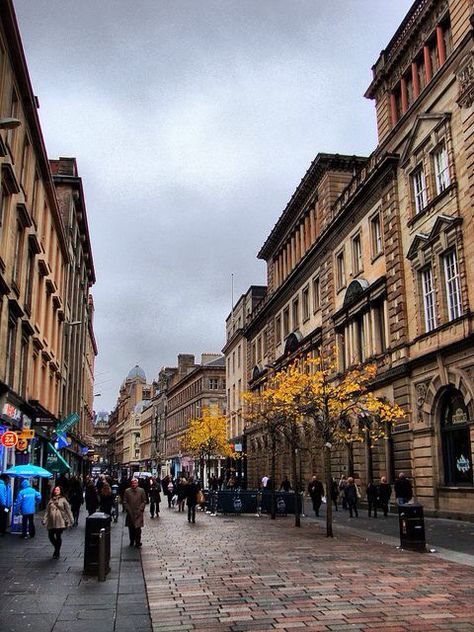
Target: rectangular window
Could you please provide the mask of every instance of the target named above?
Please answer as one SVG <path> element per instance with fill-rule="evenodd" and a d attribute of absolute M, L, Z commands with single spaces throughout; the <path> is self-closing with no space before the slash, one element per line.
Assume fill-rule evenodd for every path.
<path fill-rule="evenodd" d="M 353 238 L 352 243 L 352 259 L 353 275 L 357 275 L 361 272 L 363 268 L 362 261 L 362 255 L 361 238 L 360 233 Z"/>
<path fill-rule="evenodd" d="M 265 357 L 267 355 L 268 351 L 268 331 L 266 328 L 263 332 L 262 336 L 263 338 L 263 357 Z"/>
<path fill-rule="evenodd" d="M 310 315 L 309 296 L 309 286 L 307 286 L 303 289 L 302 294 L 303 318 L 303 322 L 304 321 L 308 320 Z"/>
<path fill-rule="evenodd" d="M 218 390 L 218 379 L 216 378 L 209 378 L 209 389 L 214 390 Z"/>
<path fill-rule="evenodd" d="M 432 268 L 430 267 L 422 270 L 422 287 L 424 308 L 425 326 L 426 333 L 436 328 L 436 317 L 435 296 L 433 275 Z"/>
<path fill-rule="evenodd" d="M 240 343 L 237 350 L 237 363 L 239 369 L 241 366 L 241 348 Z"/>
<path fill-rule="evenodd" d="M 14 378 L 15 360 L 16 344 L 17 322 L 14 318 L 9 318 L 8 325 L 6 355 L 6 364 L 5 381 L 14 391 L 14 384 L 13 382 Z"/>
<path fill-rule="evenodd" d="M 289 309 L 288 307 L 284 309 L 283 316 L 283 337 L 285 338 L 289 335 L 290 331 L 290 324 Z"/>
<path fill-rule="evenodd" d="M 439 194 L 447 188 L 450 184 L 450 179 L 448 161 L 447 151 L 445 146 L 438 148 L 433 155 L 436 189 L 437 194 Z"/>
<path fill-rule="evenodd" d="M 259 335 L 257 339 L 257 362 L 261 362 L 262 358 L 262 335 Z"/>
<path fill-rule="evenodd" d="M 382 240 L 381 221 L 380 214 L 378 213 L 371 219 L 370 224 L 371 236 L 372 256 L 374 258 L 382 252 Z"/>
<path fill-rule="evenodd" d="M 313 308 L 314 312 L 315 312 L 320 309 L 321 304 L 320 289 L 320 280 L 319 276 L 313 279 Z"/>
<path fill-rule="evenodd" d="M 299 326 L 299 300 L 297 297 L 293 302 L 292 306 L 293 326 L 293 330 L 295 331 Z"/>
<path fill-rule="evenodd" d="M 414 198 L 415 200 L 415 206 L 416 214 L 420 213 L 427 205 L 427 197 L 425 176 L 422 169 L 420 168 L 413 173 L 412 177 Z"/>
<path fill-rule="evenodd" d="M 256 344 L 255 340 L 252 344 L 251 349 L 251 362 L 253 368 L 256 365 L 257 361 L 257 355 Z"/>
<path fill-rule="evenodd" d="M 448 309 L 449 320 L 453 320 L 462 315 L 461 296 L 461 291 L 459 273 L 456 252 L 457 251 L 453 250 L 443 257 L 444 261 L 444 268 L 446 288 L 447 303 Z"/>
<path fill-rule="evenodd" d="M 277 316 L 275 319 L 275 340 L 277 345 L 281 343 L 281 316 Z"/>
<path fill-rule="evenodd" d="M 344 255 L 344 251 L 341 251 L 336 258 L 336 263 L 337 285 L 338 290 L 346 286 L 345 266 Z"/>

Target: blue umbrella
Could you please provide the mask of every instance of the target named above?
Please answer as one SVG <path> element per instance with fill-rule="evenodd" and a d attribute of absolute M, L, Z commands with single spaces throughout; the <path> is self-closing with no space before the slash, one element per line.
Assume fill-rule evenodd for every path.
<path fill-rule="evenodd" d="M 20 465 L 14 466 L 3 472 L 5 474 L 16 477 L 21 477 L 26 478 L 35 477 L 50 478 L 54 475 L 47 470 L 41 467 L 30 464 L 24 464 Z"/>

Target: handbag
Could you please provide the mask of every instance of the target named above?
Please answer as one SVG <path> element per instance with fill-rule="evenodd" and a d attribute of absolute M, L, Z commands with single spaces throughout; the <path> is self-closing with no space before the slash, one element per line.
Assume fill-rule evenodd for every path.
<path fill-rule="evenodd" d="M 201 491 L 203 490 L 198 490 L 196 497 L 196 500 L 197 504 L 204 504 L 205 502 L 205 497 L 203 492 Z"/>

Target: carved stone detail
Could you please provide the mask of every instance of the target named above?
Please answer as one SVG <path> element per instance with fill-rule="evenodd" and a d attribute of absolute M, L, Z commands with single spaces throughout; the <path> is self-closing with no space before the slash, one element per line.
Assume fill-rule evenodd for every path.
<path fill-rule="evenodd" d="M 417 407 L 421 410 L 425 402 L 427 394 L 428 389 L 427 384 L 426 382 L 421 382 L 423 383 L 420 383 L 415 386 L 417 399 L 416 400 Z"/>
<path fill-rule="evenodd" d="M 456 74 L 458 82 L 458 96 L 457 103 L 462 108 L 469 108 L 474 102 L 474 51 L 471 51 L 462 61 Z"/>

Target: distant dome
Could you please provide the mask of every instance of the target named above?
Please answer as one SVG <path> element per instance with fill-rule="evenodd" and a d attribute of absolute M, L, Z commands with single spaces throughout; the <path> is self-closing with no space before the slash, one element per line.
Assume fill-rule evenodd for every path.
<path fill-rule="evenodd" d="M 139 365 L 135 365 L 135 367 L 130 370 L 127 376 L 127 380 L 134 379 L 138 377 L 146 381 L 146 376 L 144 371 Z"/>

